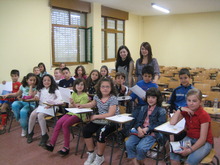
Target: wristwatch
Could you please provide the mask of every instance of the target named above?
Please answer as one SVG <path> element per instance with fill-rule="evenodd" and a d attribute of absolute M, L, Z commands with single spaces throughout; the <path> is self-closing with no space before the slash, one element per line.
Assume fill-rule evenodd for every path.
<path fill-rule="evenodd" d="M 181 113 L 182 112 L 182 108 L 181 110 L 182 107 L 178 107 L 178 111 L 179 109 Z"/>

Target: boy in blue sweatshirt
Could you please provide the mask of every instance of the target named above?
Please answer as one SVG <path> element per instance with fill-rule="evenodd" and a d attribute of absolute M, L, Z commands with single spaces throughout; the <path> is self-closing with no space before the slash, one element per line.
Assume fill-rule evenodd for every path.
<path fill-rule="evenodd" d="M 138 81 L 136 85 L 137 85 L 145 91 L 146 91 L 150 88 L 153 87 L 158 88 L 157 84 L 156 84 L 152 82 L 154 74 L 154 70 L 153 67 L 149 66 L 145 66 L 142 71 L 142 76 L 143 80 Z M 142 106 L 148 104 L 142 99 L 146 99 L 145 98 L 141 98 L 136 95 L 135 93 L 131 93 L 132 101 L 136 100 L 136 99 L 138 100 L 137 105 L 137 107 Z"/>
<path fill-rule="evenodd" d="M 179 77 L 181 85 L 179 87 L 175 88 L 168 103 L 170 104 L 170 113 L 172 113 L 179 109 L 181 110 L 182 107 L 186 107 L 187 105 L 186 99 L 186 95 L 190 89 L 194 88 L 190 83 L 190 73 L 188 69 L 184 68 L 179 71 Z M 178 141 L 183 139 L 186 135 L 186 132 L 184 131 L 177 135 L 174 135 L 174 141 Z M 172 136 L 170 137 L 171 141 L 173 141 L 173 137 Z"/>
<path fill-rule="evenodd" d="M 179 87 L 175 88 L 168 103 L 170 104 L 170 112 L 172 113 L 174 111 L 179 110 L 177 109 L 181 107 L 185 107 L 187 106 L 186 99 L 186 95 L 189 90 L 193 88 L 194 88 L 190 83 L 190 73 L 188 69 L 184 68 L 179 71 L 179 77 L 181 85 Z"/>

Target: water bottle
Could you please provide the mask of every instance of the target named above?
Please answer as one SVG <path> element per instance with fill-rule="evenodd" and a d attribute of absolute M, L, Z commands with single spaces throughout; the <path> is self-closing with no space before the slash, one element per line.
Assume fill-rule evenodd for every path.
<path fill-rule="evenodd" d="M 214 112 L 218 112 L 218 98 L 216 98 L 214 99 L 213 110 Z"/>

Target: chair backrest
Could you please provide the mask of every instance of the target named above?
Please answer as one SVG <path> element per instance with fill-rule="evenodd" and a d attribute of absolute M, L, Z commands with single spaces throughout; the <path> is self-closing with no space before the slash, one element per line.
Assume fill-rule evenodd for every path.
<path fill-rule="evenodd" d="M 203 80 L 203 83 L 208 84 L 210 84 L 212 86 L 216 86 L 217 85 L 217 81 L 215 80 Z"/>
<path fill-rule="evenodd" d="M 206 93 L 207 95 L 208 96 L 204 99 L 207 101 L 214 101 L 215 97 L 216 99 L 217 97 L 220 102 L 220 92 L 218 92 L 210 91 Z"/>
<path fill-rule="evenodd" d="M 170 78 L 161 76 L 159 80 L 160 83 L 163 83 L 168 84 L 168 83 L 170 80 Z"/>
<path fill-rule="evenodd" d="M 211 122 L 211 126 L 213 137 L 217 138 L 220 137 L 220 122 L 219 122 L 212 120 Z"/>
<path fill-rule="evenodd" d="M 120 114 L 126 113 L 126 107 L 124 106 L 119 105 L 119 110 Z"/>
<path fill-rule="evenodd" d="M 168 88 L 174 89 L 180 85 L 180 82 L 178 81 L 170 81 L 168 84 Z"/>
<path fill-rule="evenodd" d="M 205 94 L 210 91 L 211 91 L 211 85 L 209 84 L 205 84 L 195 83 L 194 86 L 196 88 L 200 90 L 201 90 L 202 93 Z"/>

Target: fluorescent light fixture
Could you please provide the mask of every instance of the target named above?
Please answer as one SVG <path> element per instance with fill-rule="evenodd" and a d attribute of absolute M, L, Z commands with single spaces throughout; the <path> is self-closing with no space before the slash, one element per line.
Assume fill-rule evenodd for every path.
<path fill-rule="evenodd" d="M 152 3 L 151 2 L 151 6 L 156 9 L 165 13 L 170 13 L 170 11 L 169 10 L 157 5 L 158 4 Z"/>

